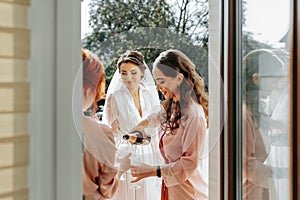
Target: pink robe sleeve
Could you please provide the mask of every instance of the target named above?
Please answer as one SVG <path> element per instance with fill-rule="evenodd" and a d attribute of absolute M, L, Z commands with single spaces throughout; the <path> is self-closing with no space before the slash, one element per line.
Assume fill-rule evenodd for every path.
<path fill-rule="evenodd" d="M 116 169 L 107 166 L 102 164 L 95 159 L 88 151 L 85 151 L 83 155 L 83 193 L 85 197 L 86 200 L 91 199 L 102 199 L 111 198 L 115 192 L 117 188 L 119 183 L 119 179 L 116 177 L 117 171 Z"/>
<path fill-rule="evenodd" d="M 182 154 L 179 159 L 174 162 L 161 167 L 161 173 L 167 187 L 173 186 L 184 182 L 194 173 L 197 168 L 199 158 L 200 150 L 202 149 L 206 132 L 206 124 L 205 119 L 201 118 L 191 117 L 191 118 L 184 128 L 184 131 L 182 141 Z"/>
<path fill-rule="evenodd" d="M 163 119 L 162 117 L 165 111 L 163 110 L 165 109 L 161 109 L 159 112 L 153 113 L 148 116 L 147 119 L 149 122 L 149 127 L 158 127 L 161 123 Z"/>
<path fill-rule="evenodd" d="M 91 120 L 84 120 L 83 129 L 85 133 L 85 150 L 83 153 L 83 166 L 82 170 L 83 182 L 83 192 L 86 200 L 91 199 L 102 199 L 111 198 L 115 192 L 117 188 L 119 183 L 119 179 L 117 175 L 118 170 L 114 166 L 114 156 L 116 152 L 113 135 L 110 128 L 104 125 L 100 125 L 95 122 Z"/>

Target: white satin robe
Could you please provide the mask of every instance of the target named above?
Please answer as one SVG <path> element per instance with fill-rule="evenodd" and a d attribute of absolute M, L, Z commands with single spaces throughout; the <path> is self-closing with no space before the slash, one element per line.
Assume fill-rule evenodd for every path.
<path fill-rule="evenodd" d="M 133 99 L 127 88 L 123 85 L 120 89 L 110 95 L 107 100 L 107 117 L 108 125 L 111 125 L 114 120 L 118 120 L 120 130 L 128 132 L 132 130 L 138 123 L 144 119 L 153 112 L 157 112 L 160 108 L 158 96 L 153 96 L 153 93 L 150 92 L 142 87 L 140 87 L 140 102 L 142 113 L 141 117 L 135 105 Z M 134 191 L 130 188 L 130 179 L 129 174 L 126 174 L 127 178 L 127 181 L 124 180 L 120 182 L 119 186 L 115 194 L 112 199 L 115 200 L 135 200 L 159 200 L 160 198 L 161 183 L 159 179 L 155 177 L 148 178 L 140 181 L 138 183 L 141 187 L 141 189 Z M 141 146 L 143 145 L 137 145 L 131 146 L 131 151 L 132 155 L 131 158 L 138 157 L 139 161 L 151 165 L 157 165 L 163 162 L 160 156 L 158 145 L 157 133 L 157 129 L 148 130 L 148 132 L 152 137 L 150 145 Z M 116 143 L 123 139 L 121 134 L 116 139 Z"/>

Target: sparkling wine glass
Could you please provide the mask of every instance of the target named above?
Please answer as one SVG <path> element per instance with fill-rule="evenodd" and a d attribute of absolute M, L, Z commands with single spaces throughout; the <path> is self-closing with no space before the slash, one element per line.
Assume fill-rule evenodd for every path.
<path fill-rule="evenodd" d="M 139 155 L 138 155 L 136 150 L 137 146 L 133 145 L 131 145 L 131 150 L 132 154 L 130 158 L 131 165 L 139 165 L 141 164 L 140 160 Z M 130 189 L 135 190 L 137 190 L 141 188 L 141 187 L 137 182 L 135 183 L 131 183 L 130 188 Z M 134 179 L 131 174 L 130 172 L 130 178 L 131 180 Z"/>
<path fill-rule="evenodd" d="M 117 164 L 119 168 L 120 166 L 120 165 L 119 161 L 130 153 L 130 144 L 126 143 L 128 142 L 122 142 L 124 143 L 120 143 L 118 146 L 117 159 Z M 124 172 L 124 173 L 120 178 L 120 180 L 126 180 L 126 173 L 128 172 Z"/>

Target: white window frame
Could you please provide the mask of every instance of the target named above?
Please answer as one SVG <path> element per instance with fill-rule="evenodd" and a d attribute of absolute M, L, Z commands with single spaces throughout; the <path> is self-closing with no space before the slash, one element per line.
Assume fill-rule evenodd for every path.
<path fill-rule="evenodd" d="M 29 183 L 30 195 L 30 199 L 35 200 L 53 200 L 82 199 L 81 164 L 81 144 L 75 126 L 72 115 L 72 97 L 73 85 L 76 73 L 80 65 L 81 57 L 80 51 L 81 47 L 80 32 L 80 10 L 81 2 L 70 0 L 58 0 L 54 1 L 42 0 L 31 0 L 31 5 L 29 11 L 29 24 L 31 32 L 31 58 L 29 64 L 29 79 L 31 83 L 31 110 L 29 116 L 30 150 Z M 81 112 L 81 108 L 78 108 L 77 112 Z"/>

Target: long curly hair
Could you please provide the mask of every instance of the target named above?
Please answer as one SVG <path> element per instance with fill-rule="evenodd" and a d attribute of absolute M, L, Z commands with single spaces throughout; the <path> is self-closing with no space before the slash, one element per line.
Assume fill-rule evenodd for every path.
<path fill-rule="evenodd" d="M 203 78 L 196 72 L 194 63 L 183 53 L 178 50 L 171 49 L 161 53 L 156 59 L 153 64 L 153 68 L 155 67 L 159 69 L 165 76 L 170 77 L 176 77 L 179 73 L 183 74 L 184 78 L 182 82 L 179 86 L 180 98 L 179 102 L 176 102 L 171 99 L 166 100 L 162 104 L 166 111 L 166 121 L 164 122 L 165 126 L 173 130 L 179 127 L 180 118 L 183 113 L 185 109 L 190 103 L 192 99 L 203 107 L 206 118 L 208 122 L 208 94 L 205 90 L 205 83 Z"/>

